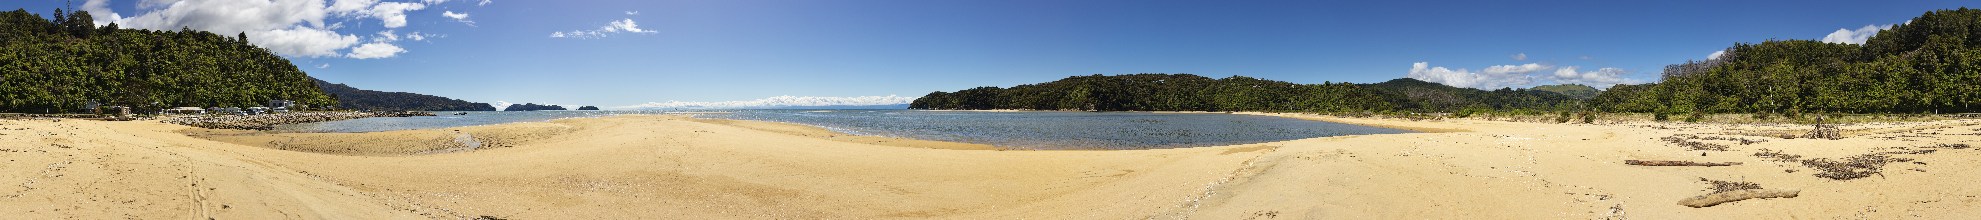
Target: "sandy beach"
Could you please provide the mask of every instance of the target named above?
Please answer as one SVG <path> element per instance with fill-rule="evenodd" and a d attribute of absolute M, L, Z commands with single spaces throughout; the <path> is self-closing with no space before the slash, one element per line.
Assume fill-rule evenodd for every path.
<path fill-rule="evenodd" d="M 632 115 L 441 129 L 347 134 L 293 134 L 201 129 L 150 121 L 0 120 L 0 192 L 0 217 L 31 219 L 453 219 L 487 217 L 519 219 L 1297 219 L 1328 218 L 1369 219 L 1830 219 L 1957 219 L 1981 216 L 1981 149 L 1952 144 L 1981 145 L 1981 120 L 1843 125 L 1843 140 L 1778 137 L 1809 130 L 1807 125 L 1718 125 L 1671 123 L 1551 124 L 1456 119 L 1420 121 L 1269 114 L 1279 116 L 1435 132 L 1329 137 L 1216 147 L 1114 151 L 1002 151 L 983 145 L 844 135 L 811 126 L 766 122 L 698 119 L 674 115 Z M 1796 197 L 1743 200 L 1695 209 L 1678 202 L 1715 192 L 1713 182 L 1752 183 L 1744 188 L 1800 190 Z M 1666 160 L 1740 164 L 1728 166 L 1636 166 L 1625 160 Z M 1852 179 L 1836 179 L 1833 171 L 1850 171 Z"/>

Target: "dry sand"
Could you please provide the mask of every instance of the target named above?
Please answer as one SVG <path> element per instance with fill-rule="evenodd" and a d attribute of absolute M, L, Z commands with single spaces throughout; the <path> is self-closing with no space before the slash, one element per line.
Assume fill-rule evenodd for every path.
<path fill-rule="evenodd" d="M 1890 218 L 1955 219 L 1981 216 L 1981 149 L 1925 148 L 1943 143 L 1981 144 L 1981 120 L 1850 125 L 1843 140 L 1783 139 L 1764 135 L 1808 128 L 1794 126 L 1659 124 L 1547 124 L 1464 120 L 1410 121 L 1293 115 L 1280 116 L 1443 132 L 1332 137 L 1233 146 L 1131 151 L 995 151 L 976 145 L 844 135 L 806 126 L 779 123 L 693 119 L 681 116 L 648 115 L 577 119 L 444 129 L 350 134 L 283 134 L 197 129 L 154 122 L 0 120 L 0 210 L 0 217 L 28 219 L 394 219 L 499 217 L 514 219 L 861 219 L 887 218 L 1030 219 L 1262 219 L 1349 218 L 1581 219 L 1596 218 L 1683 219 Z M 1872 154 L 1911 160 L 1886 164 L 1876 176 L 1833 181 L 1801 163 L 1751 156 L 1765 148 L 1810 159 Z M 1755 183 L 1764 188 L 1801 190 L 1798 197 L 1745 200 L 1697 209 L 1677 204 L 1680 200 L 1715 192 L 1703 179 Z M 1745 145 L 1733 140 L 1690 140 L 1729 146 L 1727 151 L 1695 151 L 1659 139 L 1680 134 L 1764 141 Z M 1653 167 L 1624 165 L 1623 160 L 1673 160 L 1744 163 L 1720 167 Z"/>

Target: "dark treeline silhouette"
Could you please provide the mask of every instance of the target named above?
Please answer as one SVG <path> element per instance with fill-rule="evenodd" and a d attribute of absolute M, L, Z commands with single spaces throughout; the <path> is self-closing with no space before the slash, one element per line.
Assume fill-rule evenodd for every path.
<path fill-rule="evenodd" d="M 511 105 L 503 109 L 502 111 L 527 111 L 550 110 L 567 110 L 566 108 L 558 105 L 540 105 L 532 103 L 521 104 Z"/>
<path fill-rule="evenodd" d="M 311 79 L 319 87 L 339 101 L 338 108 L 356 110 L 414 111 L 496 111 L 495 107 L 486 103 L 479 103 L 437 96 L 403 92 L 388 92 L 358 89 L 342 84 L 335 84 L 312 78 Z"/>
<path fill-rule="evenodd" d="M 287 60 L 265 49 L 251 45 L 244 34 L 233 37 L 195 30 L 163 31 L 119 28 L 115 23 L 100 27 L 94 26 L 92 16 L 86 12 L 65 13 L 57 9 L 50 20 L 23 9 L 0 13 L 0 112 L 58 113 L 79 111 L 92 102 L 108 105 L 132 106 L 142 111 L 174 106 L 221 106 L 244 107 L 265 105 L 271 100 L 288 100 L 311 106 L 328 106 L 337 104 L 335 99 L 319 90 L 306 75 Z"/>
<path fill-rule="evenodd" d="M 582 106 L 576 109 L 577 110 L 599 110 L 601 109 L 595 106 Z"/>
<path fill-rule="evenodd" d="M 1662 82 L 1643 85 L 1616 86 L 1593 100 L 1591 105 L 1602 111 L 1649 113 L 1661 115 L 1731 113 L 1761 113 L 1794 117 L 1806 113 L 1932 113 L 1981 112 L 1981 10 L 1961 9 L 1930 12 L 1877 34 L 1862 45 L 1833 43 L 1805 40 L 1773 40 L 1755 44 L 1736 44 L 1717 59 L 1673 65 L 1666 68 Z"/>
<path fill-rule="evenodd" d="M 1406 111 L 1439 112 L 1457 111 L 1464 108 L 1553 110 L 1573 106 L 1576 100 L 1557 93 L 1520 89 L 1504 89 L 1489 91 L 1454 87 L 1411 79 L 1400 79 L 1373 84 L 1336 83 L 1300 84 L 1238 76 L 1216 79 L 1188 74 L 1130 74 L 1110 76 L 1098 75 L 1072 77 L 1047 83 L 1021 85 L 1010 88 L 981 87 L 952 92 L 933 92 L 910 103 L 912 109 L 963 109 L 968 110 L 997 109 L 1120 111 L 1274 111 L 1355 112 Z"/>

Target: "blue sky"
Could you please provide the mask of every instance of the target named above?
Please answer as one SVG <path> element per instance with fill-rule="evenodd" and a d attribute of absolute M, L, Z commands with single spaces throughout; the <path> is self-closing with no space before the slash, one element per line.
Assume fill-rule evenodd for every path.
<path fill-rule="evenodd" d="M 92 12 L 100 22 L 120 22 L 120 26 L 177 30 L 177 25 L 225 33 L 248 32 L 253 42 L 283 54 L 314 77 L 367 89 L 424 93 L 481 102 L 530 102 L 614 107 L 677 100 L 673 105 L 758 99 L 740 104 L 827 102 L 844 103 L 897 102 L 932 91 L 1043 82 L 1075 75 L 1143 73 L 1190 73 L 1215 77 L 1240 75 L 1304 83 L 1329 81 L 1366 83 L 1408 77 L 1475 88 L 1520 87 L 1568 82 L 1599 84 L 1655 82 L 1662 65 L 1701 59 L 1736 42 L 1757 42 L 1770 39 L 1830 39 L 1846 42 L 1929 11 L 1975 5 L 1956 1 L 1725 2 L 1721 1 L 1368 1 L 929 1 L 925 0 L 757 1 L 285 0 L 77 0 L 75 8 Z M 38 0 L 0 3 L 46 15 L 64 2 Z"/>

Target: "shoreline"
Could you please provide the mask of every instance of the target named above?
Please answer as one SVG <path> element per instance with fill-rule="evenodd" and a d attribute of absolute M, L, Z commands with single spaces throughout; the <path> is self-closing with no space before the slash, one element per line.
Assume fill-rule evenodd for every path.
<path fill-rule="evenodd" d="M 1392 126 L 1463 129 L 1467 132 L 1339 136 L 1213 147 L 1112 151 L 1019 151 L 927 149 L 843 140 L 763 127 L 815 132 L 822 127 L 749 121 L 714 122 L 677 115 L 624 115 L 427 130 L 350 134 L 319 137 L 287 136 L 257 141 L 215 141 L 181 132 L 193 128 L 150 121 L 0 120 L 0 157 L 14 162 L 0 173 L 0 187 L 0 214 L 30 218 L 281 218 L 298 214 L 343 218 L 630 218 L 760 219 L 765 218 L 961 218 L 976 219 L 1093 217 L 1102 218 L 1454 218 L 1533 219 L 1644 218 L 1655 219 L 1820 217 L 1905 218 L 1956 218 L 1981 214 L 1980 194 L 1981 160 L 1981 120 L 1848 125 L 1841 140 L 1773 138 L 1759 131 L 1792 131 L 1800 126 L 1657 123 L 1609 124 L 1559 124 L 1464 120 L 1334 119 Z M 1800 197 L 1746 200 L 1695 209 L 1678 202 L 1711 193 L 1717 183 L 1706 180 L 1751 184 L 1767 189 L 1798 190 Z M 1821 163 L 1883 157 L 1874 169 L 1844 169 L 1871 173 L 1869 178 L 1831 179 Z M 1717 167 L 1661 167 L 1628 165 L 1626 160 L 1743 163 Z M 461 137 L 483 144 L 478 148 L 393 147 L 461 141 Z M 331 140 L 336 146 L 274 148 L 249 145 Z M 1686 146 L 1720 146 L 1722 150 L 1693 150 Z"/>

